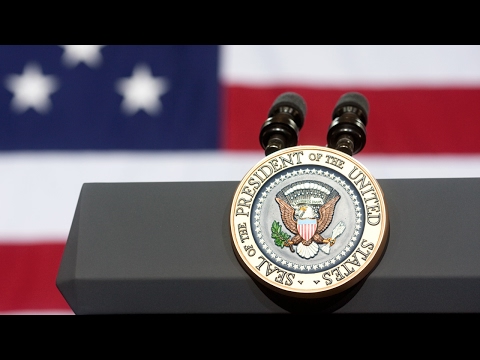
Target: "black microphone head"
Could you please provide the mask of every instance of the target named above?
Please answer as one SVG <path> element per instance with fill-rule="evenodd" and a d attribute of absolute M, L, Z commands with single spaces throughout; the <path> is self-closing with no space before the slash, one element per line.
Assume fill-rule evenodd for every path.
<path fill-rule="evenodd" d="M 274 152 L 297 144 L 299 131 L 304 124 L 306 112 L 306 104 L 303 98 L 299 95 L 293 92 L 286 92 L 277 97 L 273 103 L 269 111 L 267 120 L 262 125 L 259 138 L 261 146 L 265 150 L 265 154 L 268 155 Z"/>
<path fill-rule="evenodd" d="M 352 112 L 356 113 L 365 126 L 366 124 L 367 126 L 369 107 L 369 103 L 365 96 L 360 93 L 356 92 L 350 92 L 341 96 L 336 105 L 333 112 L 332 117 L 334 119 L 340 116 L 346 112 Z"/>
<path fill-rule="evenodd" d="M 306 114 L 306 103 L 304 99 L 299 94 L 292 92 L 287 92 L 278 96 L 273 103 L 269 112 L 268 115 L 269 118 L 280 112 L 290 113 L 293 117 L 293 118 L 299 130 L 303 127 Z"/>
<path fill-rule="evenodd" d="M 333 111 L 332 119 L 327 135 L 327 140 L 328 146 L 346 153 L 351 156 L 361 151 L 365 145 L 366 141 L 366 127 L 368 118 L 369 104 L 365 96 L 357 92 L 350 92 L 341 96 L 337 102 Z"/>

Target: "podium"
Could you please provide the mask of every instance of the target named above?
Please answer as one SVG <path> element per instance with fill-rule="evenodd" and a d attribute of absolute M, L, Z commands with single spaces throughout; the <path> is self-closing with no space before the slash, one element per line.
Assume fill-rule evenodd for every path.
<path fill-rule="evenodd" d="M 122 183 L 85 183 L 82 188 L 56 280 L 57 287 L 75 314 L 126 314 L 263 313 L 453 313 L 480 312 L 480 178 L 450 178 L 444 179 L 378 179 L 384 193 L 390 217 L 390 234 L 383 258 L 367 277 L 347 291 L 327 299 L 290 299 L 268 290 L 251 278 L 237 261 L 231 244 L 230 221 L 230 207 L 238 182 Z"/>

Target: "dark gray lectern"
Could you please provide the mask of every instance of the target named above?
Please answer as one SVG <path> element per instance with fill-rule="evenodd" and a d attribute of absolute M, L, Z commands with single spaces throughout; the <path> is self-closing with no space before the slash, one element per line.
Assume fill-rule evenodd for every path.
<path fill-rule="evenodd" d="M 332 298 L 317 300 L 288 299 L 266 289 L 248 276 L 235 257 L 231 243 L 229 217 L 231 204 L 238 182 L 133 183 L 88 183 L 83 185 L 57 277 L 57 286 L 75 314 L 258 313 L 335 312 L 340 313 L 357 313 L 480 312 L 480 178 L 458 179 L 406 179 L 378 180 L 384 192 L 390 219 L 390 235 L 383 258 L 369 276 L 351 289 Z"/>

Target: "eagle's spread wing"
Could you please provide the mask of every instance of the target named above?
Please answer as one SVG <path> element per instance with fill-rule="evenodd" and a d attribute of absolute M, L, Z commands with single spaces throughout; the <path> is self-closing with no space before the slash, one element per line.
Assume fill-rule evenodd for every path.
<path fill-rule="evenodd" d="M 288 229 L 289 230 L 294 234 L 298 234 L 297 225 L 294 216 L 295 211 L 293 207 L 292 207 L 283 200 L 277 197 L 275 200 L 276 200 L 280 207 L 281 215 L 283 222 Z"/>
<path fill-rule="evenodd" d="M 319 209 L 320 215 L 319 219 L 317 219 L 317 225 L 316 234 L 321 234 L 330 224 L 332 220 L 335 206 L 337 202 L 340 198 L 340 196 L 336 196 L 336 197 L 332 199 L 325 204 Z"/>

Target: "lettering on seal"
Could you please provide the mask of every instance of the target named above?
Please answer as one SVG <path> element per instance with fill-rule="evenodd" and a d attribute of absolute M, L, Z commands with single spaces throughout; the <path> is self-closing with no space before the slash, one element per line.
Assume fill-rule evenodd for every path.
<path fill-rule="evenodd" d="M 375 191 L 373 186 L 364 173 L 359 170 L 355 165 L 354 168 L 348 175 L 355 185 L 357 185 L 363 198 L 366 207 L 367 213 L 367 223 L 370 225 L 375 226 L 379 224 L 381 219 L 381 211 L 379 203 L 379 199 Z M 365 184 L 365 179 L 367 181 Z"/>

